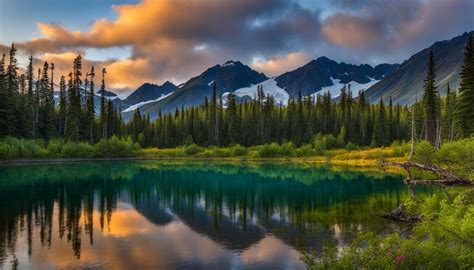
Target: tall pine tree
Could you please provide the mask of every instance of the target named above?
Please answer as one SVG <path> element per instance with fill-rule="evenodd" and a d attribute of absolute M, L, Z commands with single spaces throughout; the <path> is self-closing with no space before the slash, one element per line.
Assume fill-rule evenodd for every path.
<path fill-rule="evenodd" d="M 431 144 L 435 145 L 437 138 L 439 127 L 438 93 L 436 89 L 435 82 L 435 69 L 434 56 L 432 51 L 430 51 L 428 65 L 427 75 L 424 82 L 423 104 L 424 112 L 424 123 L 425 137 Z"/>
<path fill-rule="evenodd" d="M 472 36 L 469 37 L 465 50 L 463 63 L 460 75 L 461 79 L 459 90 L 459 97 L 457 105 L 456 122 L 458 137 L 463 138 L 468 137 L 474 133 L 474 46 Z"/>

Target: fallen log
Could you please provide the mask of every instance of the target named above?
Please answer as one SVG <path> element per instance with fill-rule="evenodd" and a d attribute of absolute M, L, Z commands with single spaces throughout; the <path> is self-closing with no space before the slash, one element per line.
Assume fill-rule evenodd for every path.
<path fill-rule="evenodd" d="M 408 176 L 404 181 L 407 185 L 412 186 L 419 184 L 437 186 L 443 187 L 462 186 L 474 186 L 474 181 L 458 176 L 451 172 L 447 170 L 441 168 L 435 165 L 428 165 L 414 162 L 410 161 L 404 163 L 394 162 L 389 162 L 382 160 L 381 165 L 382 167 L 387 166 L 393 166 L 403 168 L 407 172 Z M 440 177 L 437 179 L 417 179 L 412 176 L 411 169 L 418 169 L 430 172 Z"/>
<path fill-rule="evenodd" d="M 411 222 L 409 223 L 417 222 L 422 220 L 422 216 L 420 215 L 408 216 L 406 213 L 406 209 L 404 204 L 401 204 L 401 205 L 392 211 L 392 212 L 384 214 L 381 216 L 383 217 L 390 220 L 405 222 Z"/>

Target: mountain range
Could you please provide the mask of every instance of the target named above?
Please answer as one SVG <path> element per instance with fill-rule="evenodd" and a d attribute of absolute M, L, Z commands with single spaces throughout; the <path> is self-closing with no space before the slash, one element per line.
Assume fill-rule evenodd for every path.
<path fill-rule="evenodd" d="M 339 94 L 342 87 L 347 86 L 351 89 L 353 96 L 357 96 L 359 90 L 365 90 L 366 99 L 370 102 L 375 103 L 382 97 L 386 102 L 391 96 L 394 103 L 411 104 L 415 101 L 416 96 L 421 97 L 423 83 L 426 73 L 429 52 L 433 50 L 436 66 L 437 86 L 441 94 L 445 93 L 447 83 L 455 90 L 459 84 L 459 73 L 462 64 L 464 47 L 467 42 L 469 33 L 465 33 L 450 40 L 440 41 L 416 53 L 401 64 L 381 64 L 373 66 L 367 64 L 355 65 L 335 61 L 323 56 L 311 61 L 303 66 L 275 77 L 269 78 L 264 74 L 254 70 L 239 61 L 228 61 L 221 65 L 216 65 L 209 68 L 199 75 L 190 79 L 178 87 L 168 81 L 160 86 L 148 83 L 141 86 L 121 102 L 114 102 L 122 108 L 124 119 L 129 119 L 134 110 L 138 108 L 142 114 L 149 114 L 152 119 L 157 117 L 159 110 L 163 113 L 173 112 L 176 108 L 195 106 L 201 104 L 205 98 L 211 96 L 213 84 L 217 86 L 217 92 L 225 102 L 228 94 L 232 92 L 241 100 L 250 99 L 255 97 L 258 85 L 262 85 L 265 93 L 274 96 L 277 104 L 286 104 L 290 98 L 294 98 L 301 94 L 303 96 L 315 95 L 319 93 L 330 92 L 332 97 L 336 98 Z M 469 34 L 474 35 L 474 31 Z"/>
<path fill-rule="evenodd" d="M 468 40 L 469 34 L 474 36 L 474 30 L 469 33 L 465 33 L 450 40 L 440 41 L 435 43 L 431 46 L 420 51 L 412 56 L 401 64 L 395 71 L 378 83 L 367 89 L 366 94 L 366 99 L 370 102 L 377 102 L 382 95 L 386 102 L 391 96 L 394 103 L 407 104 L 409 105 L 414 103 L 416 98 L 421 99 L 423 92 L 423 84 L 426 76 L 429 54 L 433 50 L 436 74 L 436 80 L 437 88 L 441 95 L 445 95 L 448 83 L 453 90 L 458 88 L 460 81 L 459 75 L 461 68 L 464 55 L 464 48 Z"/>

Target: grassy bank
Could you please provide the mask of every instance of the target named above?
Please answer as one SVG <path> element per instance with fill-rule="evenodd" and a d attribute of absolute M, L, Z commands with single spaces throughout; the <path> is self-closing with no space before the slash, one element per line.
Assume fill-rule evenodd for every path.
<path fill-rule="evenodd" d="M 405 142 L 394 142 L 391 146 L 374 148 L 368 147 L 363 148 L 352 145 L 347 145 L 343 148 L 317 141 L 313 144 L 309 144 L 298 147 L 291 143 L 285 143 L 280 145 L 275 143 L 250 147 L 236 145 L 229 147 L 202 147 L 195 144 L 169 149 L 150 148 L 142 149 L 138 143 L 134 143 L 130 138 L 121 138 L 113 137 L 108 140 L 102 140 L 93 145 L 82 142 L 77 143 L 68 141 L 54 140 L 47 142 L 39 140 L 31 140 L 8 138 L 0 141 L 0 160 L 34 160 L 38 161 L 45 160 L 90 159 L 117 158 L 150 159 L 220 160 L 229 161 L 262 161 L 302 163 L 328 163 L 336 165 L 347 165 L 360 167 L 377 166 L 381 160 L 402 161 L 407 160 L 410 150 L 410 144 Z M 433 162 L 460 172 L 472 176 L 474 165 L 474 138 L 444 143 L 440 149 L 436 150 L 427 142 L 417 143 L 415 156 L 417 160 L 423 163 L 429 163 Z"/>
<path fill-rule="evenodd" d="M 322 151 L 318 151 L 307 146 L 297 148 L 292 144 L 285 144 L 281 145 L 275 144 L 270 144 L 246 148 L 238 145 L 231 147 L 221 148 L 213 147 L 205 148 L 194 145 L 185 146 L 171 149 L 164 149 L 152 148 L 142 149 L 138 151 L 138 156 L 149 158 L 168 158 L 191 159 L 207 159 L 220 160 L 243 161 L 264 161 L 268 160 L 286 162 L 323 163 L 327 162 L 330 163 L 343 165 L 370 166 L 378 165 L 380 160 L 384 159 L 395 160 L 403 160 L 408 156 L 409 146 L 405 144 L 394 144 L 393 146 L 380 148 L 334 149 L 330 149 Z"/>

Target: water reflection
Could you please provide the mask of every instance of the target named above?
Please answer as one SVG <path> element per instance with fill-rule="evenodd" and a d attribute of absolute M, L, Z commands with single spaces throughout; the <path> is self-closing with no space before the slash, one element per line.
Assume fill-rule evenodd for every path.
<path fill-rule="evenodd" d="M 302 264 L 298 259 L 300 250 L 320 250 L 325 243 L 334 242 L 341 246 L 349 243 L 357 231 L 391 232 L 398 229 L 397 225 L 378 218 L 378 214 L 396 207 L 407 194 L 399 176 L 379 173 L 364 173 L 344 170 L 336 171 L 326 167 L 310 168 L 276 165 L 246 165 L 164 162 L 138 162 L 113 162 L 9 167 L 0 167 L 0 266 L 39 269 L 82 267 L 123 269 L 217 268 L 303 268 Z"/>

